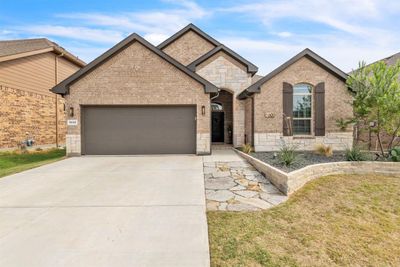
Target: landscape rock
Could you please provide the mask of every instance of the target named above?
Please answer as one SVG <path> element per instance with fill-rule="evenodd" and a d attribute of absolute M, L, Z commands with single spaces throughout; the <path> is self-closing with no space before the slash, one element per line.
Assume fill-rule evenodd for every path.
<path fill-rule="evenodd" d="M 206 192 L 206 197 L 208 200 L 212 200 L 222 202 L 224 202 L 234 197 L 234 195 L 231 191 L 227 190 L 215 190 L 217 191 L 210 190 L 212 191 L 208 190 Z"/>
<path fill-rule="evenodd" d="M 243 190 L 244 190 L 247 188 L 241 185 L 237 185 L 229 189 L 232 191 Z"/>
<path fill-rule="evenodd" d="M 235 196 L 235 199 L 242 203 L 254 206 L 261 209 L 267 209 L 273 207 L 273 205 L 272 204 L 258 198 L 246 198 L 238 196 Z"/>
<path fill-rule="evenodd" d="M 212 190 L 221 189 L 229 189 L 235 186 L 236 184 L 231 178 L 227 177 L 221 177 L 223 178 L 213 179 L 206 179 L 205 182 L 205 188 L 208 189 L 214 189 Z"/>
<path fill-rule="evenodd" d="M 206 206 L 207 210 L 211 211 L 215 211 L 219 209 L 219 206 L 221 204 L 217 201 L 207 200 L 206 202 Z"/>
<path fill-rule="evenodd" d="M 247 198 L 251 198 L 257 195 L 258 193 L 257 191 L 243 190 L 239 191 L 235 191 L 234 193 L 243 197 Z"/>
<path fill-rule="evenodd" d="M 274 205 L 277 205 L 284 202 L 288 199 L 288 197 L 282 194 L 270 194 L 262 192 L 260 194 L 260 198 Z"/>

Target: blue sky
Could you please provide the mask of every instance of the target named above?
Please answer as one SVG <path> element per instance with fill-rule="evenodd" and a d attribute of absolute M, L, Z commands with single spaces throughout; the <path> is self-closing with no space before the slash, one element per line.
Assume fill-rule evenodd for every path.
<path fill-rule="evenodd" d="M 189 0 L 133 1 L 117 0 L 111 1 L 37 0 L 0 0 L 0 40 L 45 37 L 56 42 L 84 60 L 89 62 L 131 33 L 136 32 L 155 45 L 159 43 L 189 23 L 193 23 L 218 40 L 248 59 L 260 68 L 259 74 L 266 74 L 305 48 L 310 48 L 346 72 L 356 68 L 359 61 L 364 60 L 369 63 L 391 55 L 400 51 L 400 1 L 396 0 L 268 0 L 261 1 Z"/>

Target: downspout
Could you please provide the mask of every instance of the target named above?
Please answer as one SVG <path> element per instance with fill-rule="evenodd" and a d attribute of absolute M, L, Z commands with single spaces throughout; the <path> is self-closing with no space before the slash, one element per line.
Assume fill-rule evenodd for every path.
<path fill-rule="evenodd" d="M 56 139 L 56 146 L 58 149 L 59 145 L 58 130 L 58 96 L 59 95 L 55 94 L 55 121 Z M 55 60 L 55 85 L 59 84 L 58 83 L 58 58 L 64 56 L 64 53 L 60 53 L 62 54 L 56 55 Z"/>

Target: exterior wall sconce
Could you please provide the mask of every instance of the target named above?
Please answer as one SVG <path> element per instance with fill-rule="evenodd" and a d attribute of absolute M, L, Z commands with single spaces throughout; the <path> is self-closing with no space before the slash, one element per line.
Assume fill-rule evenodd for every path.
<path fill-rule="evenodd" d="M 205 114 L 205 108 L 204 104 L 201 108 L 202 115 L 204 116 Z"/>
<path fill-rule="evenodd" d="M 74 109 L 75 108 L 71 107 L 69 109 L 69 116 L 72 117 L 74 116 Z"/>

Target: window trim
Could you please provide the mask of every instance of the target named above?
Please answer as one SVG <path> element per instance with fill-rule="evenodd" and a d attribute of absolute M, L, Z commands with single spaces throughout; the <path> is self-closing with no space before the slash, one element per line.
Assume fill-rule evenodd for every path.
<path fill-rule="evenodd" d="M 224 110 L 224 105 L 222 103 L 218 102 L 211 102 L 211 111 L 214 112 L 224 112 L 225 108 Z M 212 105 L 215 104 L 221 106 L 222 109 L 220 110 L 213 110 L 213 109 Z"/>
<path fill-rule="evenodd" d="M 314 87 L 312 84 L 304 82 L 300 82 L 293 85 L 293 100 L 295 95 L 299 96 L 297 95 L 304 96 L 311 96 L 311 116 L 308 118 L 295 118 L 293 114 L 292 119 L 293 123 L 296 119 L 297 121 L 301 120 L 306 121 L 304 120 L 309 120 L 310 122 L 310 133 L 304 134 L 306 133 L 300 133 L 302 134 L 295 133 L 294 129 L 294 125 L 292 125 L 292 130 L 294 138 L 295 137 L 307 137 L 314 136 Z M 311 92 L 307 93 L 296 93 L 296 86 L 300 86 L 298 85 L 305 85 L 310 86 L 311 90 Z M 294 107 L 295 107 L 293 102 L 293 113 L 294 111 Z"/>

